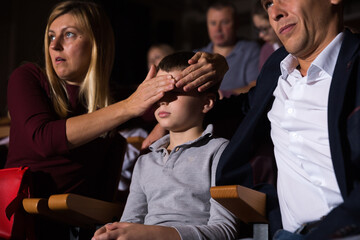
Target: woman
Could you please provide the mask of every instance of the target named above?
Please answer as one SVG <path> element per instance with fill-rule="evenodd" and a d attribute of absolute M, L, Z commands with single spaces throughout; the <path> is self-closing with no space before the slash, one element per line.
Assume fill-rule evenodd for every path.
<path fill-rule="evenodd" d="M 8 106 L 11 118 L 11 128 L 8 158 L 5 167 L 29 166 L 34 178 L 34 192 L 36 197 L 45 197 L 55 193 L 71 192 L 104 199 L 108 197 L 103 191 L 107 175 L 106 170 L 108 165 L 115 161 L 121 161 L 121 139 L 114 129 L 121 124 L 134 117 L 141 115 L 154 103 L 162 97 L 164 92 L 173 89 L 175 81 L 170 75 L 154 78 L 155 68 L 151 68 L 146 79 L 129 98 L 111 105 L 108 90 L 108 85 L 114 58 L 114 38 L 110 23 L 104 12 L 95 3 L 68 1 L 59 3 L 50 14 L 45 32 L 44 44 L 45 48 L 45 71 L 31 63 L 25 64 L 14 71 L 9 80 L 8 87 Z"/>
<path fill-rule="evenodd" d="M 258 0 L 255 4 L 252 11 L 252 19 L 256 29 L 258 33 L 259 38 L 265 42 L 261 49 L 260 53 L 259 62 L 259 68 L 261 71 L 261 69 L 263 65 L 266 61 L 269 56 L 282 45 L 275 32 L 272 28 L 269 22 L 268 15 L 261 3 L 261 0 Z"/>
<path fill-rule="evenodd" d="M 44 40 L 45 70 L 31 63 L 25 64 L 14 71 L 8 82 L 8 107 L 11 119 L 10 142 L 6 168 L 24 166 L 29 166 L 34 180 L 34 197 L 47 197 L 52 194 L 70 192 L 103 199 L 111 198 L 106 191 L 107 170 L 110 163 L 121 161 L 121 139 L 117 133 L 116 128 L 130 119 L 142 115 L 149 107 L 162 98 L 165 92 L 174 89 L 175 79 L 169 75 L 155 77 L 156 69 L 152 66 L 145 80 L 129 98 L 111 105 L 108 90 L 108 85 L 114 58 L 114 38 L 110 23 L 104 12 L 96 4 L 88 2 L 66 1 L 55 6 L 48 19 Z M 213 71 L 214 59 L 223 64 L 225 59 L 210 57 L 206 58 L 206 54 L 199 54 L 192 60 L 193 66 L 178 77 L 177 85 L 187 85 L 187 89 L 200 86 L 199 89 L 204 89 L 209 85 L 199 86 L 209 78 L 219 81 L 225 73 Z M 67 239 L 69 235 L 68 227 L 46 220 L 38 220 L 36 239 Z M 201 76 L 208 73 L 206 77 L 193 81 L 195 76 Z"/>

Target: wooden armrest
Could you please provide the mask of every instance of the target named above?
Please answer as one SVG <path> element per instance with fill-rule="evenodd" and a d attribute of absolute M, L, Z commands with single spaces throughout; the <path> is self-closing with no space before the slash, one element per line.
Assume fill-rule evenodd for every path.
<path fill-rule="evenodd" d="M 9 119 L 11 118 L 5 117 L 1 117 L 0 120 L 0 126 L 5 125 L 10 125 L 11 120 Z"/>
<path fill-rule="evenodd" d="M 238 185 L 230 185 L 228 186 L 219 186 L 211 187 L 210 191 L 212 198 L 218 202 L 226 208 L 242 221 L 246 223 L 267 223 L 266 212 L 266 194 L 253 190 L 249 188 Z"/>
<path fill-rule="evenodd" d="M 52 195 L 49 199 L 39 198 L 29 198 L 23 199 L 23 204 L 24 210 L 30 214 L 37 214 L 48 217 L 55 220 L 63 222 L 70 225 L 82 227 L 93 227 L 97 225 L 105 224 L 110 222 L 119 221 L 123 211 L 124 205 L 120 203 L 113 203 L 99 200 L 75 194 L 60 194 L 56 195 Z"/>
<path fill-rule="evenodd" d="M 48 214 L 51 212 L 48 207 L 48 203 L 47 199 L 41 198 L 24 198 L 22 202 L 25 211 L 31 214 Z"/>
<path fill-rule="evenodd" d="M 87 197 L 75 194 L 59 194 L 50 196 L 48 203 L 49 209 L 57 213 L 67 220 L 66 221 L 73 225 L 80 226 L 91 226 L 104 224 L 115 221 L 119 221 L 123 211 L 124 205 L 120 203 L 113 203 Z"/>
<path fill-rule="evenodd" d="M 126 138 L 127 143 L 132 144 L 136 149 L 141 150 L 142 143 L 145 139 L 145 138 L 138 136 L 133 136 L 135 137 L 130 137 Z"/>
<path fill-rule="evenodd" d="M 0 138 L 8 137 L 10 132 L 10 126 L 8 125 L 0 125 Z"/>

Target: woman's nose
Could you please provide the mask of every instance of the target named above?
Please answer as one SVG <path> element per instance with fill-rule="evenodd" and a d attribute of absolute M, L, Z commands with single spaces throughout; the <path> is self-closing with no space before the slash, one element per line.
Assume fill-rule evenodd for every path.
<path fill-rule="evenodd" d="M 61 43 L 61 39 L 59 38 L 54 38 L 51 42 L 50 47 L 51 49 L 56 50 L 62 50 L 63 48 Z"/>

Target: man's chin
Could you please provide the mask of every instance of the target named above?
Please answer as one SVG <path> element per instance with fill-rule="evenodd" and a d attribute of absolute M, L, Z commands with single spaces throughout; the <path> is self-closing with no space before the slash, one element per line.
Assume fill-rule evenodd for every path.
<path fill-rule="evenodd" d="M 235 44 L 231 44 L 226 42 L 214 42 L 214 46 L 215 45 L 219 47 L 227 47 L 232 46 Z"/>

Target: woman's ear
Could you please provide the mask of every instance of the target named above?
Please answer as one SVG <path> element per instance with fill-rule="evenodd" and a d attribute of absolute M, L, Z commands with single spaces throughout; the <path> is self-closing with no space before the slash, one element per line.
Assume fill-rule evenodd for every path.
<path fill-rule="evenodd" d="M 205 113 L 209 112 L 214 106 L 216 98 L 216 94 L 214 93 L 204 93 L 206 94 L 205 99 L 205 103 L 203 107 L 203 111 L 201 112 Z"/>

